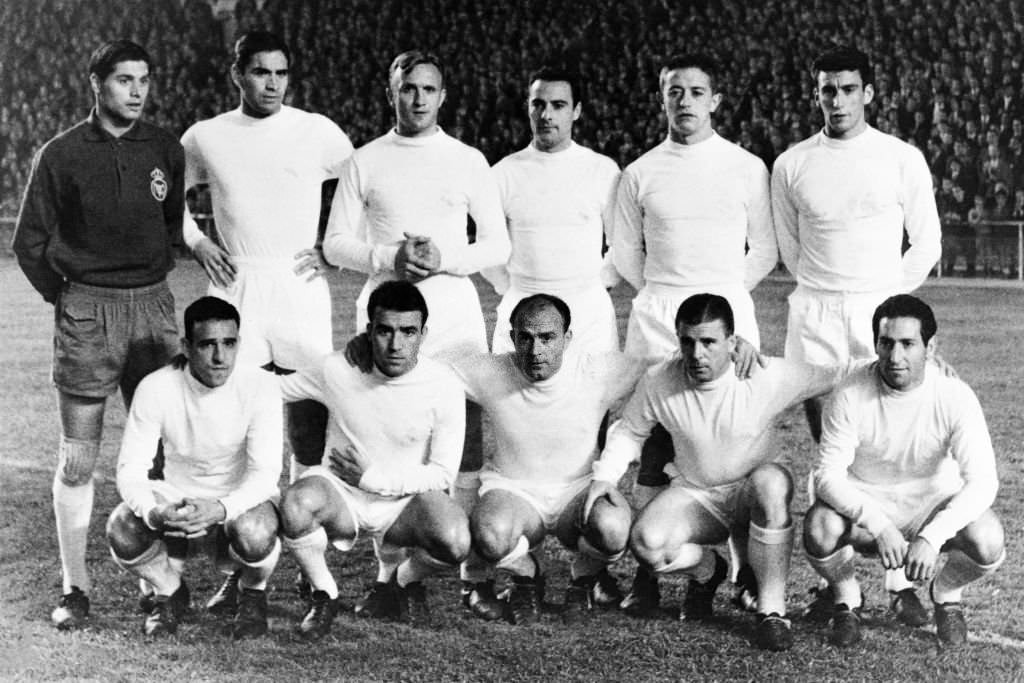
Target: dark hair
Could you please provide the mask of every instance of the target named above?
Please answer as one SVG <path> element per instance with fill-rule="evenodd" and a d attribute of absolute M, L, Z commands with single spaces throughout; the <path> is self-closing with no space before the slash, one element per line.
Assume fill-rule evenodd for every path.
<path fill-rule="evenodd" d="M 152 70 L 152 60 L 146 50 L 138 44 L 128 40 L 122 39 L 104 43 L 92 53 L 89 64 L 89 74 L 95 74 L 100 80 L 104 80 L 115 68 L 118 63 L 126 61 L 142 61 L 146 63 L 148 68 Z"/>
<path fill-rule="evenodd" d="M 920 323 L 922 342 L 927 344 L 937 331 L 937 324 L 931 307 L 922 300 L 909 294 L 899 294 L 886 299 L 875 311 L 872 318 L 873 340 L 877 345 L 880 323 L 883 318 L 908 317 L 917 319 Z"/>
<path fill-rule="evenodd" d="M 674 55 L 668 58 L 659 72 L 659 89 L 664 88 L 664 83 L 669 73 L 676 70 L 690 68 L 696 68 L 707 74 L 712 92 L 719 92 L 718 83 L 721 77 L 721 70 L 717 61 L 709 55 L 696 53 Z"/>
<path fill-rule="evenodd" d="M 874 74 L 868 55 L 855 48 L 847 46 L 838 46 L 819 55 L 812 64 L 812 75 L 816 80 L 820 72 L 850 71 L 859 72 L 863 85 L 874 84 Z"/>
<path fill-rule="evenodd" d="M 407 281 L 398 280 L 384 282 L 371 292 L 367 305 L 367 311 L 368 319 L 372 322 L 376 309 L 403 312 L 417 311 L 421 313 L 421 327 L 427 322 L 428 310 L 426 302 L 422 294 L 416 286 Z"/>
<path fill-rule="evenodd" d="M 675 326 L 677 330 L 681 324 L 693 325 L 720 320 L 728 337 L 734 334 L 734 316 L 730 304 L 723 296 L 707 293 L 701 293 L 690 297 L 683 301 L 679 307 L 675 319 Z"/>
<path fill-rule="evenodd" d="M 241 35 L 235 43 L 234 48 L 235 59 L 233 65 L 239 72 L 244 72 L 253 55 L 262 52 L 272 52 L 279 51 L 283 53 L 290 67 L 291 63 L 291 57 L 290 50 L 284 40 L 276 34 L 265 30 L 251 30 Z"/>
<path fill-rule="evenodd" d="M 193 328 L 195 324 L 212 320 L 223 321 L 232 321 L 240 325 L 240 316 L 236 307 L 223 299 L 211 296 L 205 296 L 193 301 L 184 311 L 184 331 L 185 337 L 189 342 L 193 341 Z"/>
<path fill-rule="evenodd" d="M 521 299 L 516 305 L 510 315 L 510 325 L 515 328 L 517 320 L 523 315 L 534 310 L 541 309 L 549 306 L 555 308 L 562 318 L 563 324 L 563 332 L 568 331 L 571 323 L 571 315 L 569 306 L 560 298 L 549 294 L 539 293 Z"/>
<path fill-rule="evenodd" d="M 404 76 L 411 72 L 416 66 L 425 64 L 434 66 L 441 75 L 442 88 L 444 84 L 444 68 L 440 58 L 433 53 L 427 51 L 415 50 L 410 50 L 401 53 L 394 58 L 388 70 L 388 85 L 397 70 Z"/>
<path fill-rule="evenodd" d="M 539 80 L 551 82 L 567 82 L 570 88 L 572 97 L 572 104 L 575 105 L 583 101 L 583 95 L 580 82 L 577 74 L 569 69 L 564 67 L 551 65 L 543 65 L 533 72 L 529 77 L 528 85 L 532 85 L 535 81 Z"/>

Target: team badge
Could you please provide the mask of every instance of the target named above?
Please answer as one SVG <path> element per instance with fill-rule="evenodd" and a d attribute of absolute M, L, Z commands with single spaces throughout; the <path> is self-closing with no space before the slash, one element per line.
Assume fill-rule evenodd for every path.
<path fill-rule="evenodd" d="M 150 174 L 151 180 L 150 187 L 151 193 L 156 200 L 161 202 L 166 199 L 168 188 L 164 173 L 158 168 L 154 168 Z"/>

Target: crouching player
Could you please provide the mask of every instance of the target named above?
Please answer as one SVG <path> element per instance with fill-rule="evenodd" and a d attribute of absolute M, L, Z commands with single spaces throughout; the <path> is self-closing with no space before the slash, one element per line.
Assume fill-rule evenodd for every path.
<path fill-rule="evenodd" d="M 829 641 L 843 648 L 861 640 L 860 618 L 861 594 L 854 570 L 854 550 L 876 551 L 886 569 L 902 568 L 910 581 L 929 582 L 938 638 L 944 646 L 959 646 L 967 640 L 967 630 L 961 600 L 963 587 L 995 571 L 1005 558 L 1004 535 L 1000 521 L 991 509 L 998 487 L 993 449 L 982 410 L 972 390 L 958 379 L 944 375 L 926 360 L 934 354 L 936 323 L 931 307 L 911 295 L 898 295 L 885 300 L 874 313 L 872 323 L 877 361 L 851 375 L 834 393 L 824 411 L 819 462 L 812 475 L 817 500 L 805 517 L 804 542 L 812 567 L 831 584 L 835 605 Z M 936 572 L 939 553 L 948 555 L 944 567 Z"/>
<path fill-rule="evenodd" d="M 846 369 L 817 367 L 781 359 L 770 359 L 766 367 L 743 381 L 733 373 L 731 355 L 736 344 L 732 310 L 725 298 L 707 293 L 691 296 L 679 306 L 675 323 L 681 354 L 650 369 L 625 408 L 622 419 L 612 427 L 602 456 L 594 465 L 594 478 L 583 510 L 586 515 L 594 501 L 610 495 L 631 461 L 640 457 L 641 448 L 655 424 L 662 423 L 673 439 L 674 460 L 665 468 L 672 481 L 640 513 L 631 531 L 630 546 L 640 565 L 655 574 L 682 572 L 690 578 L 680 617 L 693 621 L 711 616 L 714 593 L 727 575 L 726 560 L 708 547 L 726 541 L 730 534 L 748 538 L 749 562 L 756 580 L 758 612 L 755 639 L 759 647 L 781 651 L 793 645 L 784 592 L 794 537 L 789 505 L 793 494 L 792 477 L 769 442 L 775 418 L 793 404 L 831 390 Z"/>
<path fill-rule="evenodd" d="M 329 464 L 311 468 L 285 492 L 281 507 L 284 544 L 293 554 L 312 590 L 310 608 L 298 628 L 303 637 L 315 640 L 327 635 L 338 609 L 338 589 L 324 556 L 329 541 L 342 552 L 351 549 L 361 531 L 372 535 L 376 543 L 388 548 L 414 548 L 387 583 L 377 582 L 372 592 L 383 613 L 413 624 L 428 622 L 429 616 L 422 579 L 444 568 L 453 568 L 468 555 L 470 541 L 467 517 L 446 492 L 453 484 L 461 459 L 465 425 L 465 394 L 450 368 L 417 353 L 426 333 L 427 305 L 420 291 L 406 280 L 381 283 L 371 294 L 366 308 L 374 368 L 369 374 L 350 366 L 341 352 L 327 356 L 320 367 L 280 378 L 284 400 L 313 399 L 323 402 L 329 410 L 327 448 Z"/>
<path fill-rule="evenodd" d="M 152 595 L 144 595 L 140 604 L 147 613 L 143 631 L 150 636 L 174 634 L 191 598 L 181 573 L 188 539 L 215 534 L 219 569 L 231 575 L 207 606 L 211 611 L 234 614 L 233 637 L 261 636 L 267 629 L 266 584 L 279 559 L 278 520 L 275 507 L 281 470 L 282 406 L 275 377 L 257 368 L 235 368 L 240 316 L 233 305 L 213 297 L 201 297 L 186 309 L 184 319 L 183 357 L 144 378 L 137 389 L 125 428 L 117 469 L 117 486 L 123 502 L 110 514 L 106 533 L 115 562 L 140 578 Z M 164 481 L 150 481 L 147 476 L 157 444 L 162 438 L 165 457 Z"/>

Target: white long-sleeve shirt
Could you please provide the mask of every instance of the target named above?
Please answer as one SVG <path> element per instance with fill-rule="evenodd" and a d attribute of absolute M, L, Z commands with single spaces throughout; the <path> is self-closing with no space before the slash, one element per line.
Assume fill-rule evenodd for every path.
<path fill-rule="evenodd" d="M 783 152 L 773 165 L 771 198 L 779 249 L 785 264 L 801 286 L 834 292 L 911 291 L 921 285 L 940 256 L 941 230 L 928 166 L 921 152 L 907 143 L 870 127 L 850 140 L 837 140 L 820 133 Z M 910 249 L 901 255 L 904 227 L 909 237 Z"/>
<path fill-rule="evenodd" d="M 461 460 L 465 426 L 465 396 L 459 380 L 446 365 L 421 356 L 413 370 L 391 379 L 375 368 L 371 373 L 364 373 L 348 364 L 340 351 L 327 356 L 320 366 L 280 377 L 281 392 L 286 401 L 312 399 L 322 402 L 329 410 L 325 450 L 325 459 L 334 447 L 342 453 L 346 445 L 353 445 L 373 462 L 360 479 L 359 488 L 386 497 L 396 497 L 449 488 L 454 481 Z"/>
<path fill-rule="evenodd" d="M 614 274 L 605 272 L 610 264 L 602 260 L 603 238 L 610 225 L 619 170 L 614 160 L 573 142 L 567 149 L 551 153 L 539 151 L 531 145 L 502 159 L 492 169 L 497 185 L 511 242 L 511 256 L 507 265 L 483 271 L 499 293 L 504 293 L 509 284 L 524 292 L 544 292 L 557 294 L 567 290 L 580 290 L 601 281 L 614 286 Z"/>
<path fill-rule="evenodd" d="M 565 354 L 561 369 L 547 380 L 532 382 L 517 368 L 512 353 L 498 355 L 480 354 L 451 360 L 453 368 L 462 381 L 470 398 L 481 405 L 491 423 L 496 447 L 485 464 L 486 469 L 497 471 L 507 477 L 538 483 L 568 483 L 588 474 L 597 455 L 597 438 L 600 424 L 606 412 L 620 404 L 630 393 L 646 366 L 619 352 L 600 354 Z"/>
<path fill-rule="evenodd" d="M 212 389 L 198 381 L 187 368 L 177 369 L 168 366 L 155 371 L 143 379 L 136 390 L 125 427 L 118 460 L 116 480 L 119 494 L 135 514 L 144 520 L 157 504 L 147 476 L 159 441 L 163 439 L 164 480 L 190 497 L 216 499 L 225 507 L 227 522 L 277 494 L 281 470 L 282 408 L 280 395 L 274 375 L 258 368 L 236 366 L 224 385 Z"/>
<path fill-rule="evenodd" d="M 481 153 L 440 131 L 426 137 L 404 137 L 393 130 L 357 150 L 344 167 L 334 199 L 323 245 L 325 258 L 333 264 L 369 274 L 372 280 L 394 279 L 394 259 L 406 232 L 430 237 L 441 251 L 441 272 L 464 277 L 485 268 L 505 264 L 509 255 L 509 243 L 497 190 L 487 162 Z M 476 242 L 469 245 L 467 235 L 467 215 L 472 217 L 476 226 Z"/>
<path fill-rule="evenodd" d="M 622 417 L 610 430 L 604 451 L 594 466 L 595 479 L 616 484 L 632 461 L 639 458 L 642 446 L 656 423 L 661 423 L 671 435 L 675 454 L 665 471 L 695 487 L 708 488 L 742 480 L 761 464 L 778 460 L 781 455 L 770 447 L 773 422 L 778 415 L 796 403 L 831 390 L 847 371 L 846 367 L 821 367 L 772 357 L 767 368 L 757 369 L 749 379 L 738 380 L 732 367 L 720 377 L 708 383 L 695 383 L 686 373 L 683 359 L 676 357 L 652 367 L 645 375 L 627 404 Z"/>
<path fill-rule="evenodd" d="M 624 169 L 619 184 L 615 208 L 611 251 L 617 271 L 638 290 L 646 283 L 669 287 L 689 287 L 741 285 L 750 291 L 779 261 L 770 205 L 768 171 L 760 159 L 716 134 L 694 145 L 682 145 L 667 139 Z"/>
<path fill-rule="evenodd" d="M 919 532 L 936 550 L 993 504 L 998 487 L 994 453 L 982 409 L 973 391 L 961 380 L 947 376 L 930 364 L 926 366 L 923 384 L 907 392 L 895 391 L 883 382 L 874 363 L 851 375 L 831 396 L 824 412 L 818 464 L 812 473 L 817 497 L 876 536 L 892 522 L 855 485 L 856 481 L 872 485 L 913 486 L 916 482 L 922 490 L 938 490 L 962 479 L 962 487 Z"/>
<path fill-rule="evenodd" d="M 247 117 L 240 108 L 194 124 L 182 137 L 186 160 L 185 187 L 209 183 L 217 232 L 224 247 L 232 256 L 282 259 L 291 259 L 298 251 L 313 247 L 317 241 L 321 203 L 321 186 L 325 180 L 338 177 L 343 163 L 352 153 L 353 147 L 348 137 L 329 118 L 283 105 L 279 112 L 264 118 Z M 204 236 L 186 215 L 184 238 L 190 249 Z"/>

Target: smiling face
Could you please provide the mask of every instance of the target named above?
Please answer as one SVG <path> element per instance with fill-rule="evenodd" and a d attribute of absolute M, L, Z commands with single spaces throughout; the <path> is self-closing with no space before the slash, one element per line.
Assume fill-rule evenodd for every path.
<path fill-rule="evenodd" d="M 665 111 L 668 121 L 670 139 L 681 144 L 692 144 L 708 138 L 713 134 L 711 115 L 720 104 L 721 95 L 713 92 L 710 75 L 695 66 L 668 71 L 661 80 L 661 92 Z"/>
<path fill-rule="evenodd" d="M 515 349 L 515 362 L 520 371 L 531 381 L 536 382 L 548 379 L 558 372 L 563 362 L 563 356 L 571 337 L 571 332 L 564 330 L 565 323 L 559 311 L 552 305 L 543 305 L 530 308 L 518 315 L 510 333 Z"/>
<path fill-rule="evenodd" d="M 697 324 L 680 323 L 677 328 L 677 336 L 679 341 L 681 354 L 685 370 L 690 379 L 699 384 L 706 383 L 719 378 L 728 371 L 736 344 L 734 335 L 728 335 L 723 320 L 718 319 Z"/>
<path fill-rule="evenodd" d="M 815 98 L 824 116 L 826 134 L 830 137 L 838 139 L 851 139 L 866 129 L 865 108 L 873 99 L 874 90 L 871 84 L 864 84 L 859 71 L 842 70 L 844 71 L 822 71 L 818 73 L 815 94 Z"/>
<path fill-rule="evenodd" d="M 374 312 L 373 320 L 366 326 L 371 343 L 374 364 L 385 376 L 394 378 L 406 374 L 416 366 L 418 359 L 418 352 L 426 332 L 422 322 L 422 314 L 418 311 L 399 311 L 384 309 L 377 307 Z"/>
<path fill-rule="evenodd" d="M 194 322 L 190 341 L 188 337 L 182 339 L 182 343 L 188 362 L 189 371 L 198 381 L 208 387 L 214 388 L 222 385 L 228 380 L 235 364 L 239 339 L 238 334 L 238 324 L 233 320 L 213 320 Z"/>
<path fill-rule="evenodd" d="M 406 73 L 397 68 L 393 73 L 388 94 L 396 115 L 396 128 L 399 135 L 410 137 L 417 137 L 432 134 L 436 128 L 440 108 L 445 98 L 442 73 L 434 64 L 423 63 L 416 65 Z"/>
<path fill-rule="evenodd" d="M 110 74 L 102 80 L 95 74 L 90 75 L 90 83 L 94 93 L 98 117 L 104 122 L 116 129 L 127 129 L 141 116 L 148 93 L 150 83 L 149 68 L 145 61 L 121 61 L 116 64 Z"/>
<path fill-rule="evenodd" d="M 927 344 L 923 342 L 920 319 L 912 317 L 883 317 L 879 322 L 876 350 L 878 357 L 878 372 L 885 383 L 892 388 L 901 391 L 907 391 L 915 388 L 923 382 L 926 363 L 934 349 L 935 337 L 931 338 Z"/>
<path fill-rule="evenodd" d="M 289 69 L 288 60 L 284 53 L 279 50 L 254 53 L 241 73 L 237 68 L 232 68 L 232 77 L 241 94 L 243 112 L 251 117 L 262 118 L 277 113 L 281 108 L 289 83 Z"/>
<path fill-rule="evenodd" d="M 535 80 L 530 86 L 528 102 L 528 109 L 534 148 L 546 152 L 556 152 L 568 148 L 571 143 L 573 123 L 579 118 L 581 110 L 580 104 L 574 101 L 570 84 L 565 81 L 555 81 Z"/>

